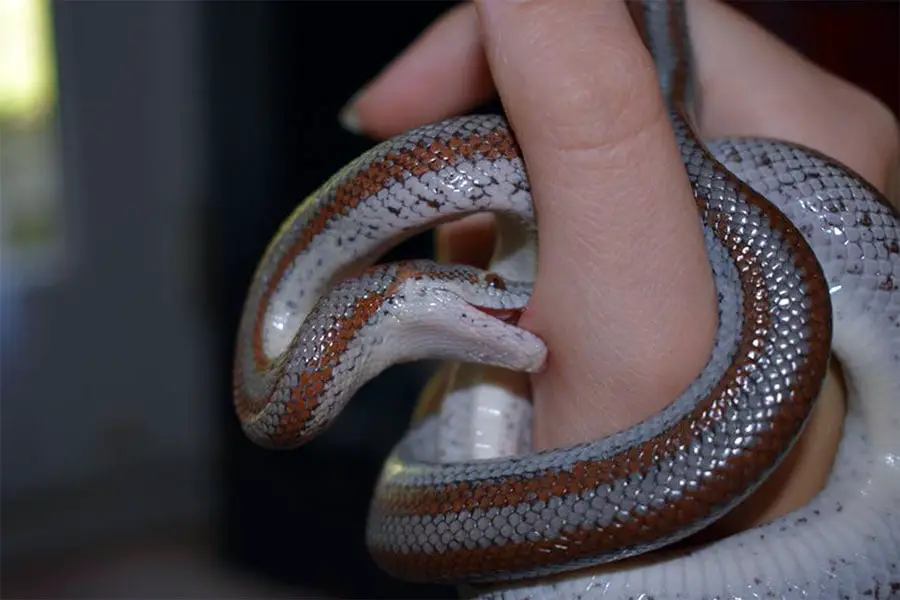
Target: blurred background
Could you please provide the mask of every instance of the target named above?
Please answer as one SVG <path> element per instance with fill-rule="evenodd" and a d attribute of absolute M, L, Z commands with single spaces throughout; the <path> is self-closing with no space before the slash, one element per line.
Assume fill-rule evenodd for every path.
<path fill-rule="evenodd" d="M 232 413 L 230 383 L 233 337 L 249 278 L 269 238 L 298 201 L 372 142 L 341 130 L 335 117 L 345 101 L 452 3 L 46 2 L 42 0 L 0 0 L 0 468 L 0 592 L 8 598 L 192 598 L 213 597 L 450 598 L 453 589 L 405 585 L 380 574 L 369 559 L 362 541 L 368 501 L 383 458 L 405 428 L 411 406 L 428 372 L 421 366 L 396 367 L 365 387 L 333 429 L 311 446 L 287 454 L 262 451 L 244 438 Z M 733 3 L 821 64 L 872 92 L 898 113 L 900 4 L 896 2 L 828 2 Z M 425 235 L 397 248 L 392 257 L 429 255 L 430 239 Z"/>

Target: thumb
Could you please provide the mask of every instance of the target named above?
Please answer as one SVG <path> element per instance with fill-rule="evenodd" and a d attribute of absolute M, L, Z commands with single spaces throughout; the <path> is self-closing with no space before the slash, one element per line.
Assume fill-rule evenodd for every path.
<path fill-rule="evenodd" d="M 651 60 L 623 3 L 588 0 L 480 0 L 477 5 L 489 66 L 529 170 L 539 226 L 539 269 L 531 304 L 520 325 L 542 336 L 551 351 L 546 370 L 534 378 L 535 446 L 547 448 L 595 438 L 634 424 L 662 409 L 679 395 L 700 372 L 708 359 L 716 325 L 716 296 L 703 241 L 697 209 L 672 135 Z"/>

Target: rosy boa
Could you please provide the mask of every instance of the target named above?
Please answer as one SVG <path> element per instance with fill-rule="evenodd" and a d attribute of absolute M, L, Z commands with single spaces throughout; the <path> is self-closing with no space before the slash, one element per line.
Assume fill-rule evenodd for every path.
<path fill-rule="evenodd" d="M 695 195 L 719 299 L 719 326 L 710 360 L 695 382 L 662 412 L 625 431 L 592 442 L 541 452 L 530 452 L 530 403 L 503 387 L 478 378 L 479 363 L 527 373 L 540 370 L 548 353 L 541 339 L 515 325 L 529 299 L 536 270 L 537 228 L 526 170 L 513 134 L 500 116 L 468 116 L 421 127 L 376 146 L 335 175 L 296 209 L 273 239 L 252 282 L 239 332 L 234 383 L 237 413 L 249 438 L 266 447 L 293 448 L 323 432 L 361 385 L 394 363 L 430 358 L 464 363 L 440 409 L 420 415 L 386 462 L 372 505 L 367 540 L 374 558 L 386 571 L 407 580 L 497 584 L 468 588 L 469 593 L 500 598 L 883 598 L 900 596 L 900 435 L 900 230 L 897 213 L 873 187 L 833 160 L 791 143 L 765 139 L 698 140 L 690 122 L 693 83 L 685 11 L 680 3 L 647 1 L 636 14 L 637 23 L 654 58 L 679 149 Z M 767 478 L 801 433 L 820 390 L 832 351 L 847 376 L 848 409 L 839 450 L 827 486 L 806 506 L 774 521 L 678 556 L 624 569 L 570 572 L 663 548 L 696 532 L 728 513 Z M 416 261 L 370 267 L 389 246 L 434 224 L 480 211 L 497 213 L 501 233 L 489 273 L 468 267 Z"/>

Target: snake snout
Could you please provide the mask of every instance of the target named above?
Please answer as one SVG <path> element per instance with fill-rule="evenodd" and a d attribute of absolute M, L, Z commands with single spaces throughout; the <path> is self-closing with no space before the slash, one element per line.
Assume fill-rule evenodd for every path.
<path fill-rule="evenodd" d="M 400 294 L 405 298 L 401 309 L 395 313 L 398 323 L 397 334 L 402 340 L 395 343 L 407 360 L 435 359 L 497 366 L 520 372 L 537 372 L 543 367 L 547 352 L 545 345 L 537 336 L 515 325 L 527 302 L 527 294 L 501 295 L 467 282 L 453 281 L 425 278 L 420 280 L 409 280 Z"/>

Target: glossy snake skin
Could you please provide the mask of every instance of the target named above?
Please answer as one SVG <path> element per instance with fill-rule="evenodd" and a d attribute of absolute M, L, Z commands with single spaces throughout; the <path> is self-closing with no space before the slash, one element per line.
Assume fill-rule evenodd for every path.
<path fill-rule="evenodd" d="M 699 143 L 687 120 L 691 89 L 689 47 L 681 5 L 647 1 L 634 15 L 655 59 L 676 138 L 697 202 L 719 300 L 719 325 L 710 361 L 693 384 L 665 410 L 630 429 L 594 442 L 537 453 L 529 452 L 529 411 L 526 399 L 476 386 L 449 394 L 440 410 L 422 413 L 388 459 L 373 499 L 367 539 L 374 559 L 389 572 L 405 579 L 500 585 L 471 592 L 503 598 L 835 598 L 900 596 L 900 476 L 896 462 L 900 413 L 900 231 L 897 214 L 878 193 L 852 173 L 813 152 L 781 142 L 743 139 Z M 425 126 L 377 146 L 335 175 L 294 212 L 271 242 L 252 283 L 239 332 L 235 370 L 235 404 L 248 437 L 269 448 L 295 448 L 324 431 L 361 385 L 392 364 L 426 357 L 462 362 L 460 382 L 480 364 L 527 372 L 539 371 L 548 353 L 541 340 L 515 325 L 528 300 L 535 271 L 537 232 L 527 177 L 514 136 L 501 117 L 471 116 Z M 840 450 L 829 484 L 809 506 L 778 520 L 677 558 L 591 576 L 567 572 L 663 548 L 709 525 L 747 497 L 771 473 L 802 431 L 821 387 L 832 349 L 847 377 L 849 406 Z M 420 261 L 369 267 L 390 244 L 438 222 L 478 211 L 497 212 L 503 226 L 491 271 Z M 472 430 L 492 429 L 487 453 L 472 447 Z M 486 406 L 495 415 L 495 427 L 477 416 Z"/>

